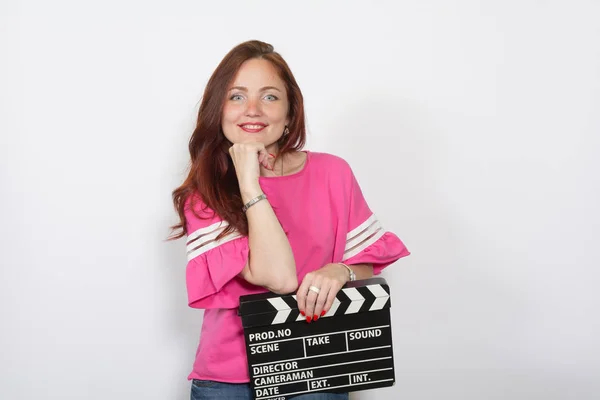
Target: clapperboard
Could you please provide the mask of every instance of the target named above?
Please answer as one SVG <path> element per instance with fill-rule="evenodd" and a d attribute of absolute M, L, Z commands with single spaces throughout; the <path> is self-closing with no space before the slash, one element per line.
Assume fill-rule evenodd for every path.
<path fill-rule="evenodd" d="M 391 386 L 395 383 L 390 312 L 390 290 L 383 277 L 346 283 L 337 295 L 333 305 L 326 315 L 315 322 L 307 323 L 305 318 L 299 312 L 295 295 L 282 296 L 271 293 L 241 296 L 239 312 L 243 324 L 252 389 L 256 400 L 284 400 L 289 396 L 313 392 L 349 392 Z"/>

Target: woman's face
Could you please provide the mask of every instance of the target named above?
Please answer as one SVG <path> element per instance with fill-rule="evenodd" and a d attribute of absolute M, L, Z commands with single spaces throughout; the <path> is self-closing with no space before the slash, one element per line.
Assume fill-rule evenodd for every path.
<path fill-rule="evenodd" d="M 289 104 L 285 85 L 274 66 L 268 61 L 263 59 L 250 59 L 242 64 L 227 92 L 222 115 L 222 129 L 225 136 L 231 143 L 239 143 L 258 142 L 262 143 L 267 147 L 273 147 L 282 135 L 285 128 L 289 123 L 288 114 Z"/>

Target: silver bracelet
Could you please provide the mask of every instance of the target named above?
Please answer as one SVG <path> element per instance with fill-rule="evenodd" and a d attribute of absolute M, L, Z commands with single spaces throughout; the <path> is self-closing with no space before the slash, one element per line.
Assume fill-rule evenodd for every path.
<path fill-rule="evenodd" d="M 347 269 L 348 269 L 350 277 L 349 281 L 355 281 L 356 279 L 356 275 L 354 271 L 347 265 L 341 262 L 339 262 L 337 263 L 343 266 Z"/>
<path fill-rule="evenodd" d="M 242 210 L 244 213 L 252 206 L 258 202 L 262 200 L 267 198 L 266 194 L 262 194 L 252 199 L 247 203 L 246 203 L 242 209 Z"/>

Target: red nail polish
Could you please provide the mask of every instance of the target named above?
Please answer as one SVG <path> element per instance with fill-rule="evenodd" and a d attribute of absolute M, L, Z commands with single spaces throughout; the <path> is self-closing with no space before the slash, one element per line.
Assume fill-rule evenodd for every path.
<path fill-rule="evenodd" d="M 310 316 L 307 316 L 306 319 L 308 323 L 310 323 L 312 319 Z"/>
<path fill-rule="evenodd" d="M 304 311 L 300 311 L 301 315 L 304 316 L 306 315 Z"/>
<path fill-rule="evenodd" d="M 313 320 L 314 318 L 314 321 L 318 320 L 319 316 L 318 315 L 314 315 Z"/>
<path fill-rule="evenodd" d="M 324 310 L 321 312 L 321 317 L 323 317 L 326 313 L 328 311 Z"/>

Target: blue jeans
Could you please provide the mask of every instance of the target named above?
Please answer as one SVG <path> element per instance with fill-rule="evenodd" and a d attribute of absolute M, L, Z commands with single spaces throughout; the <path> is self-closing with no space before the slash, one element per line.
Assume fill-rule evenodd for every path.
<path fill-rule="evenodd" d="M 191 393 L 190 400 L 253 400 L 253 394 L 249 384 L 234 384 L 203 380 L 193 379 L 191 387 Z M 316 393 L 304 394 L 288 397 L 288 399 L 292 400 L 348 400 L 348 394 L 318 392 Z"/>

